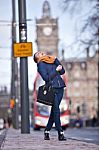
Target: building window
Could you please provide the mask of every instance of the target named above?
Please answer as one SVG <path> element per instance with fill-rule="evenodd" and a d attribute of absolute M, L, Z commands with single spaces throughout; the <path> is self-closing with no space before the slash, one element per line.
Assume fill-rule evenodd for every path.
<path fill-rule="evenodd" d="M 87 69 L 87 65 L 86 62 L 81 62 L 80 65 L 81 69 L 85 69 L 83 70 Z"/>
<path fill-rule="evenodd" d="M 80 106 L 77 106 L 76 111 L 78 113 L 80 113 Z"/>
<path fill-rule="evenodd" d="M 87 106 L 85 102 L 83 103 L 82 104 L 82 111 L 83 115 L 87 113 Z"/>
<path fill-rule="evenodd" d="M 67 62 L 66 67 L 67 70 L 71 70 L 73 66 L 73 64 L 72 63 L 68 63 Z"/>

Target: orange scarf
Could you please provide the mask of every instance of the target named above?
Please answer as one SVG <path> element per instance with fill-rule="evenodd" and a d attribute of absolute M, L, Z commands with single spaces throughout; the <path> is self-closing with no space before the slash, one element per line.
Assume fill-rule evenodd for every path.
<path fill-rule="evenodd" d="M 48 63 L 53 64 L 55 60 L 55 57 L 50 55 L 47 55 L 40 57 L 38 61 L 38 62 L 42 61 Z"/>

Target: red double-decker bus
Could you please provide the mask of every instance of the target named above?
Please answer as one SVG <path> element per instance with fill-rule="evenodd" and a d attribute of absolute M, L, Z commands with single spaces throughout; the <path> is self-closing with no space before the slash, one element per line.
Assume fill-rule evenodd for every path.
<path fill-rule="evenodd" d="M 37 102 L 37 95 L 38 87 L 44 84 L 45 83 L 42 79 L 39 73 L 38 72 L 34 82 L 33 98 L 34 103 L 33 114 L 33 124 L 34 130 L 40 130 L 38 129 L 46 127 L 46 123 L 47 124 L 50 113 L 51 106 L 45 105 Z M 60 105 L 60 115 L 62 116 L 60 116 L 62 128 L 65 129 L 68 127 L 69 123 L 69 118 L 70 114 L 68 102 L 69 101 L 68 99 L 67 92 L 67 88 L 65 88 L 64 95 Z M 66 84 L 67 84 L 67 79 L 65 74 L 63 75 L 62 76 L 62 77 Z M 53 128 L 55 125 L 56 124 L 53 124 Z"/>

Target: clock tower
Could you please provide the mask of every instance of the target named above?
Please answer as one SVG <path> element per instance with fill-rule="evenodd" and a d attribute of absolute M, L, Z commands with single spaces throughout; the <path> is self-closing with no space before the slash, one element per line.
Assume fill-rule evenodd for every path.
<path fill-rule="evenodd" d="M 48 1 L 46 1 L 48 0 L 44 1 L 42 11 L 42 17 L 40 19 L 36 19 L 36 26 L 37 40 L 36 38 L 37 46 L 38 50 L 43 51 L 48 54 L 53 54 L 57 56 L 58 56 L 58 40 L 59 42 L 58 35 L 58 20 L 57 18 L 55 19 L 51 17 L 51 11 L 50 6 Z"/>

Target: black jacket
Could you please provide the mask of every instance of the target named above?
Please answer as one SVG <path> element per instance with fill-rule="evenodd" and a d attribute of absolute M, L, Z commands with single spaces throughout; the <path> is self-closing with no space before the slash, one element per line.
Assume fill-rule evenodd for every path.
<path fill-rule="evenodd" d="M 61 64 L 57 58 L 56 58 L 53 64 L 51 64 L 43 62 L 42 61 L 37 64 L 38 70 L 38 71 L 43 79 L 46 83 L 49 82 L 51 82 L 49 83 L 53 86 L 51 87 L 57 88 L 61 88 L 66 86 L 62 78 L 61 79 L 61 74 L 62 76 L 65 72 L 64 68 L 63 67 L 62 65 L 62 70 L 60 71 L 56 71 L 56 67 L 59 65 L 61 65 Z"/>

